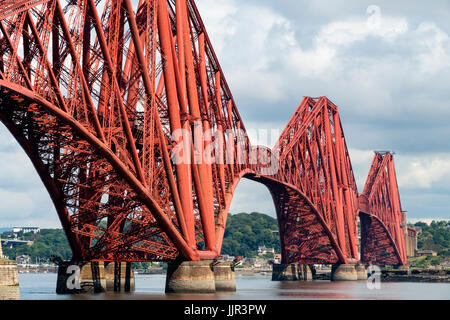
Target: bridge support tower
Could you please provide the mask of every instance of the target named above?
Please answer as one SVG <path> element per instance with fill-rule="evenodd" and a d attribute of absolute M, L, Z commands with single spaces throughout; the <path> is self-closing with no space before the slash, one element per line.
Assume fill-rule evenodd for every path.
<path fill-rule="evenodd" d="M 361 264 L 357 264 L 355 267 L 357 275 L 357 280 L 366 280 L 368 279 L 367 270 L 365 266 L 366 265 Z"/>
<path fill-rule="evenodd" d="M 358 280 L 358 275 L 355 264 L 335 264 L 332 266 L 331 277 L 331 281 L 354 281 Z"/>
<path fill-rule="evenodd" d="M 212 265 L 214 261 L 185 261 L 181 262 L 169 262 L 166 277 L 166 285 L 165 289 L 166 293 L 213 293 L 216 291 L 215 286 L 215 277 Z"/>
<path fill-rule="evenodd" d="M 215 280 L 215 288 L 216 292 L 236 292 L 236 287 L 235 272 L 234 268 L 230 262 L 221 262 L 213 264 L 213 269 Z"/>
<path fill-rule="evenodd" d="M 0 256 L 0 300 L 19 300 L 20 298 L 19 284 L 18 275 L 17 263 L 15 261 L 4 259 Z"/>
<path fill-rule="evenodd" d="M 210 260 L 204 261 L 195 261 L 173 262 L 168 264 L 165 289 L 166 293 L 199 293 L 232 292 L 236 291 L 236 285 L 234 268 L 232 266 L 230 262 L 217 262 Z"/>
<path fill-rule="evenodd" d="M 3 255 L 1 243 L 1 238 L 0 240 L 0 300 L 16 300 L 20 298 L 19 285 L 17 263 L 14 261 L 6 259 Z"/>

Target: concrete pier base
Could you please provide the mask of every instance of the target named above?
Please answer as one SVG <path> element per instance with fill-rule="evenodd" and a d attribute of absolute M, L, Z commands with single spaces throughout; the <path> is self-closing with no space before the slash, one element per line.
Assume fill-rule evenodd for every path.
<path fill-rule="evenodd" d="M 135 282 L 133 270 L 131 262 L 105 262 L 105 268 L 106 291 L 111 292 L 135 292 Z"/>
<path fill-rule="evenodd" d="M 313 279 L 312 272 L 310 266 L 301 264 L 273 264 L 272 281 L 309 281 Z"/>
<path fill-rule="evenodd" d="M 176 262 L 168 263 L 165 291 L 167 293 L 213 293 L 216 291 L 215 282 L 215 277 L 212 265 L 214 261 L 185 261 L 183 262 Z"/>
<path fill-rule="evenodd" d="M 361 264 L 357 264 L 355 267 L 357 275 L 357 280 L 366 280 L 368 279 L 367 270 L 365 266 Z"/>
<path fill-rule="evenodd" d="M 19 284 L 18 275 L 17 262 L 1 258 L 0 259 L 0 300 L 19 300 L 20 298 Z"/>
<path fill-rule="evenodd" d="M 354 281 L 358 280 L 358 276 L 355 265 L 353 264 L 336 264 L 332 266 L 331 277 L 331 281 Z"/>
<path fill-rule="evenodd" d="M 221 262 L 219 263 L 213 264 L 213 269 L 215 281 L 215 288 L 216 292 L 236 292 L 236 287 L 235 272 L 233 267 L 232 267 L 230 262 Z"/>

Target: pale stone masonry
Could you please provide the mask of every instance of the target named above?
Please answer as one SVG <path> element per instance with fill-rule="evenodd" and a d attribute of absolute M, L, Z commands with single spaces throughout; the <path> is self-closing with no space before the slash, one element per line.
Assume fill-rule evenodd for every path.
<path fill-rule="evenodd" d="M 1 236 L 0 239 L 0 259 L 4 258 L 3 257 L 2 247 L 1 242 Z"/>
<path fill-rule="evenodd" d="M 4 259 L 1 244 L 1 238 L 0 240 L 0 300 L 16 300 L 20 298 L 18 273 L 17 264 L 15 261 Z"/>
<path fill-rule="evenodd" d="M 16 262 L 4 259 L 0 259 L 0 286 L 17 286 L 19 282 L 18 279 L 18 271 Z"/>

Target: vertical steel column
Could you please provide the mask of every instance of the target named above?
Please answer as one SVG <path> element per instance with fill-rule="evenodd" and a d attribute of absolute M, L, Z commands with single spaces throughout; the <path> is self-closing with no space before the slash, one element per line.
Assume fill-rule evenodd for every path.
<path fill-rule="evenodd" d="M 336 223 L 336 229 L 337 239 L 341 250 L 346 260 L 342 262 L 347 264 L 347 257 L 345 236 L 343 209 L 342 202 L 340 196 L 338 184 L 336 171 L 334 150 L 333 146 L 332 137 L 330 126 L 330 120 L 328 110 L 328 106 L 326 102 L 323 107 L 324 117 L 325 133 L 327 141 L 327 154 L 329 162 L 329 166 L 331 178 L 333 194 L 335 203 L 336 217 L 335 215 Z"/>
<path fill-rule="evenodd" d="M 170 157 L 167 149 L 166 138 L 160 121 L 159 114 L 155 115 L 155 125 L 159 139 L 162 151 L 162 157 L 169 183 L 169 186 L 171 190 L 175 209 L 182 233 L 186 238 L 189 236 L 186 225 L 185 218 L 179 195 L 178 189 L 173 173 L 172 165 L 170 161 Z M 151 98 L 153 90 L 149 76 L 148 66 L 139 39 L 139 33 L 130 0 L 125 0 L 124 3 L 132 34 L 132 38 L 138 59 L 141 68 L 141 72 L 147 96 Z M 160 96 L 163 89 L 164 76 L 162 75 L 155 95 Z M 156 109 L 154 113 L 157 113 Z"/>
<path fill-rule="evenodd" d="M 400 217 L 402 211 L 400 205 L 400 200 L 398 192 L 398 188 L 393 160 L 392 154 L 388 154 L 389 158 L 388 167 L 389 185 L 390 196 L 392 197 L 393 201 L 394 210 L 392 219 L 394 219 L 393 223 L 395 224 L 395 234 L 394 236 L 402 258 L 402 262 L 405 263 L 406 259 L 406 255 L 405 248 L 404 238 L 401 233 L 400 228 L 400 221 L 401 221 Z"/>
<path fill-rule="evenodd" d="M 336 148 L 338 153 L 340 153 L 339 160 L 340 158 L 340 164 L 337 169 L 341 171 L 342 182 L 344 186 L 343 191 L 346 211 L 345 214 L 345 221 L 347 225 L 348 234 L 352 258 L 357 259 L 357 246 L 354 232 L 355 228 L 356 221 L 354 218 L 354 210 L 350 195 L 348 176 L 348 170 L 346 166 L 346 156 L 344 146 L 344 142 L 342 138 L 342 131 L 339 117 L 337 111 L 334 117 L 335 136 Z"/>
<path fill-rule="evenodd" d="M 167 4 L 166 0 L 158 0 L 158 26 L 161 49 L 164 54 L 163 61 L 163 66 L 166 95 L 168 103 L 170 124 L 172 133 L 182 128 L 181 123 L 177 88 L 175 68 L 172 49 L 172 36 L 169 19 Z M 178 186 L 181 202 L 183 209 L 187 231 L 186 240 L 191 247 L 196 249 L 195 230 L 193 211 L 192 194 L 192 186 L 189 171 L 188 164 L 184 163 L 177 163 L 176 167 Z M 182 136 L 181 141 L 175 142 L 184 144 L 184 140 Z M 183 153 L 188 151 L 184 148 Z"/>
<path fill-rule="evenodd" d="M 225 198 L 226 188 L 225 181 L 224 158 L 224 142 L 223 123 L 222 106 L 221 83 L 221 75 L 218 70 L 215 75 L 215 89 L 217 108 L 216 112 L 217 120 L 217 138 L 218 140 L 216 146 L 217 146 L 216 151 L 217 152 L 216 157 L 216 161 L 218 165 L 219 169 L 219 178 L 224 198 Z"/>
<path fill-rule="evenodd" d="M 190 35 L 189 18 L 186 1 L 182 1 L 182 5 L 177 8 L 182 11 L 183 27 L 183 34 L 181 35 L 184 39 L 184 50 L 187 73 L 187 88 L 188 98 L 193 125 L 195 149 L 196 154 L 193 153 L 194 159 L 192 162 L 192 171 L 198 170 L 199 180 L 196 184 L 196 191 L 200 196 L 199 200 L 202 204 L 200 211 L 204 233 L 206 249 L 216 251 L 215 235 L 214 206 L 212 192 L 213 183 L 208 172 L 209 170 L 203 157 L 204 155 L 203 132 L 199 102 L 199 93 L 197 89 L 196 72 L 195 73 L 193 53 L 192 49 L 194 45 Z M 196 162 L 200 159 L 200 163 Z"/>

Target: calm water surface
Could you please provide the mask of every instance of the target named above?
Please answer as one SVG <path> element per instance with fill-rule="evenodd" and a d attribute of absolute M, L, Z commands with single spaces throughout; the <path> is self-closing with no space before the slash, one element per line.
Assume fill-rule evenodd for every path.
<path fill-rule="evenodd" d="M 141 300 L 176 299 L 200 300 L 204 299 L 237 300 L 284 300 L 288 299 L 297 300 L 331 299 L 336 300 L 346 299 L 357 300 L 450 300 L 450 283 L 381 283 L 381 289 L 369 290 L 365 281 L 345 282 L 316 281 L 312 282 L 273 282 L 269 276 L 236 276 L 237 293 L 226 294 L 184 295 L 168 295 L 164 294 L 165 275 L 135 275 L 136 290 L 134 293 L 82 295 L 59 295 L 55 294 L 57 275 L 52 273 L 47 274 L 19 274 L 20 290 L 20 296 L 22 300 L 48 300 L 71 299 L 137 299 Z"/>

